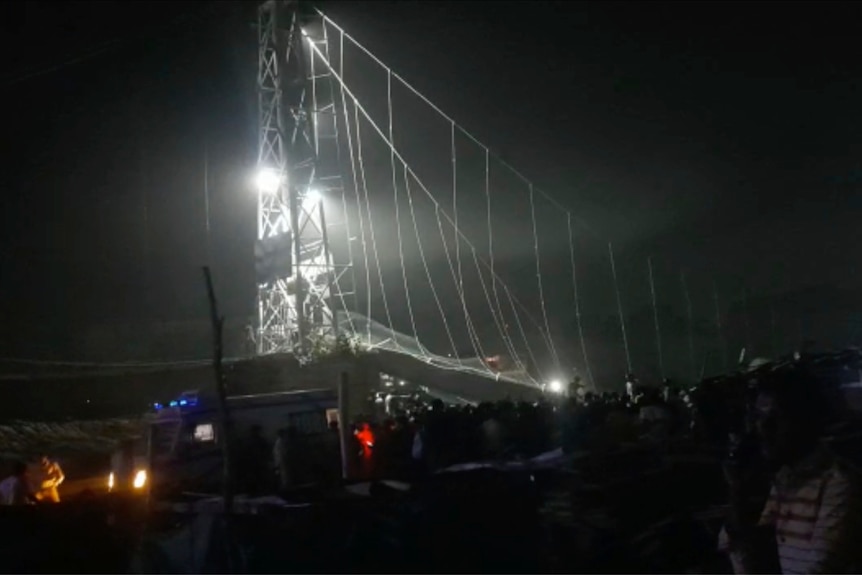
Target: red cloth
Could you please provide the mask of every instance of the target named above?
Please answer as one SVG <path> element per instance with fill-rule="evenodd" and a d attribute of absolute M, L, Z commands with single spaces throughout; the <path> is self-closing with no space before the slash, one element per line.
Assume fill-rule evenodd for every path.
<path fill-rule="evenodd" d="M 374 436 L 372 431 L 367 426 L 360 431 L 356 432 L 356 436 L 362 448 L 362 457 L 366 459 L 370 459 L 372 454 L 372 449 L 374 445 Z"/>

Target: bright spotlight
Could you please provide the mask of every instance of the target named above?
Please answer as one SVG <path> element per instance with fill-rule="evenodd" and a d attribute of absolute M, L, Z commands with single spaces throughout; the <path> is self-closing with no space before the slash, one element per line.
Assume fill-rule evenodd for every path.
<path fill-rule="evenodd" d="M 315 205 L 323 198 L 318 190 L 311 188 L 306 192 L 306 201 L 310 204 Z"/>
<path fill-rule="evenodd" d="M 558 394 L 563 392 L 563 384 L 558 380 L 554 380 L 549 383 L 548 388 L 550 392 Z"/>
<path fill-rule="evenodd" d="M 257 186 L 259 191 L 265 193 L 273 193 L 277 191 L 281 183 L 281 177 L 279 173 L 272 169 L 263 169 L 258 172 L 256 179 Z"/>
<path fill-rule="evenodd" d="M 147 480 L 147 472 L 144 470 L 138 470 L 133 480 L 133 486 L 135 489 L 139 489 L 143 488 L 146 484 Z"/>

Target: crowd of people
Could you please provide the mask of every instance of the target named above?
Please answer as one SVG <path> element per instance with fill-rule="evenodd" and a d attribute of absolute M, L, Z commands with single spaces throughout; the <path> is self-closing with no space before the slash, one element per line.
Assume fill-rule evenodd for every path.
<path fill-rule="evenodd" d="M 642 386 L 630 375 L 624 392 L 593 393 L 575 381 L 564 394 L 550 394 L 541 402 L 504 401 L 474 405 L 447 405 L 440 401 L 403 403 L 380 417 L 361 417 L 351 426 L 352 443 L 346 447 L 352 475 L 364 478 L 414 478 L 461 463 L 526 459 L 560 448 L 565 453 L 613 452 L 621 446 L 635 445 L 662 453 L 680 444 L 694 445 L 716 457 L 717 469 L 723 469 L 727 487 L 727 516 L 717 544 L 729 557 L 735 572 L 832 573 L 862 571 L 862 548 L 855 543 L 862 537 L 862 486 L 856 466 L 822 440 L 839 416 L 834 400 L 811 373 L 798 366 L 745 373 L 685 390 L 665 381 L 661 386 Z M 312 444 L 292 427 L 282 430 L 274 446 L 257 436 L 240 450 L 241 480 L 250 491 L 264 491 L 276 482 L 283 490 L 314 481 L 320 474 L 337 478 L 342 471 L 334 458 L 310 456 L 341 450 L 338 423 L 333 421 L 327 433 Z M 64 480 L 59 464 L 44 456 L 35 472 L 24 463 L 17 464 L 12 475 L 0 484 L 0 503 L 10 505 L 60 501 L 57 488 Z"/>
<path fill-rule="evenodd" d="M 12 473 L 0 483 L 0 505 L 28 505 L 42 503 L 60 503 L 59 486 L 65 481 L 65 476 L 58 462 L 47 456 L 42 456 L 35 470 L 27 461 L 14 461 L 12 465 Z"/>
<path fill-rule="evenodd" d="M 447 406 L 438 401 L 403 412 L 376 424 L 366 420 L 355 426 L 355 453 L 359 467 L 366 476 L 394 476 L 444 468 L 457 463 L 495 459 L 528 458 L 562 445 L 563 452 L 604 450 L 632 443 L 660 450 L 683 441 L 716 456 L 727 480 L 728 514 L 717 545 L 726 552 L 736 573 L 769 572 L 792 573 L 846 573 L 862 571 L 862 548 L 856 543 L 862 536 L 862 486 L 857 466 L 822 440 L 841 415 L 833 397 L 809 371 L 796 367 L 745 374 L 690 389 L 675 388 L 668 382 L 653 388 L 638 385 L 631 376 L 624 393 L 589 393 L 573 385 L 569 395 L 535 403 L 502 402 L 475 406 Z"/>
<path fill-rule="evenodd" d="M 355 465 L 363 476 L 394 476 L 441 469 L 454 464 L 480 461 L 530 458 L 561 446 L 565 452 L 587 449 L 594 450 L 617 444 L 642 441 L 661 442 L 675 438 L 692 437 L 701 430 L 696 424 L 698 412 L 687 390 L 676 389 L 668 381 L 662 389 L 634 385 L 628 393 L 592 393 L 574 389 L 565 397 L 557 395 L 535 402 L 504 401 L 474 405 L 447 405 L 438 399 L 426 404 L 418 402 L 378 420 L 363 418 L 353 426 Z"/>

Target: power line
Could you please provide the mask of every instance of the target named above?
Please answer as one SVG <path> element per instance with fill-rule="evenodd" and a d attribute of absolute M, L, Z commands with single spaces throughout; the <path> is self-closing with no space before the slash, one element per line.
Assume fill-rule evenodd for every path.
<path fill-rule="evenodd" d="M 5 81 L 4 85 L 8 87 L 14 86 L 40 77 L 54 73 L 73 66 L 93 59 L 107 52 L 125 41 L 121 39 L 114 39 L 99 46 L 91 49 L 79 55 L 49 66 L 29 72 L 14 78 Z"/>

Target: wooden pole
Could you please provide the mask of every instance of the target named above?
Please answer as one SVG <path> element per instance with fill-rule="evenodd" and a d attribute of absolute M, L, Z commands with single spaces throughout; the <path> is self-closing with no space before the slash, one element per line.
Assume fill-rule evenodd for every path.
<path fill-rule="evenodd" d="M 230 416 L 227 401 L 227 392 L 223 374 L 222 360 L 223 356 L 223 330 L 224 318 L 219 316 L 217 303 L 209 266 L 204 266 L 203 270 L 209 303 L 211 321 L 213 329 L 213 365 L 215 377 L 215 384 L 218 403 L 220 442 L 222 447 L 223 467 L 223 506 L 227 564 L 228 572 L 233 572 L 232 565 L 232 523 L 231 518 L 233 509 L 234 489 L 233 483 L 232 440 L 230 430 Z"/>
<path fill-rule="evenodd" d="M 212 265 L 211 258 L 211 240 L 210 217 L 209 171 L 209 156 L 208 143 L 205 139 L 204 145 L 203 174 L 204 215 L 205 233 L 206 261 L 208 265 Z"/>

